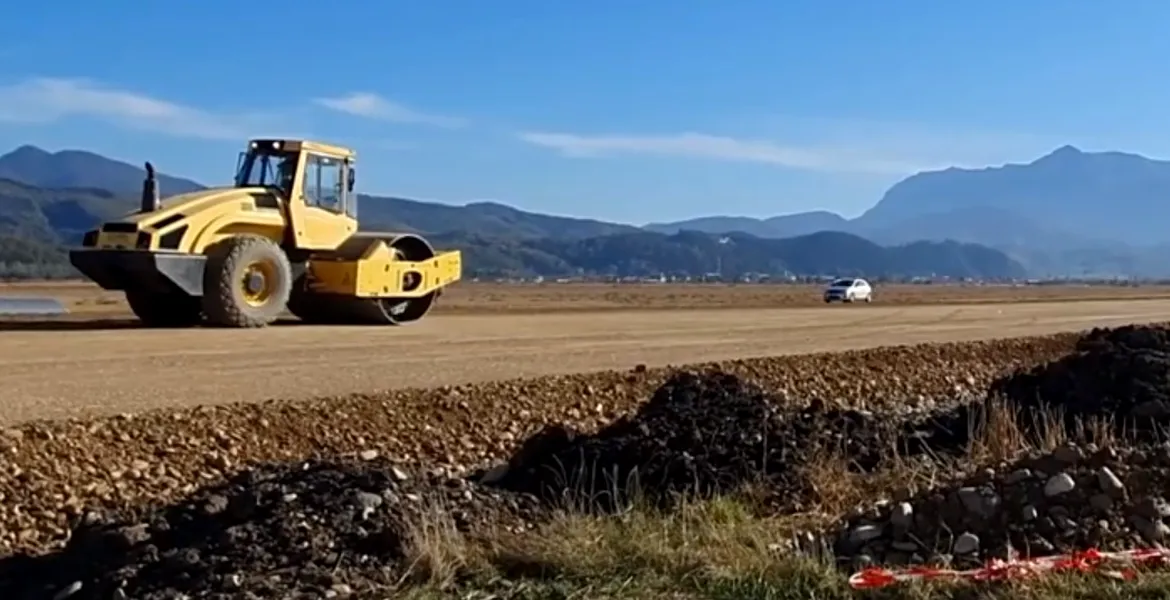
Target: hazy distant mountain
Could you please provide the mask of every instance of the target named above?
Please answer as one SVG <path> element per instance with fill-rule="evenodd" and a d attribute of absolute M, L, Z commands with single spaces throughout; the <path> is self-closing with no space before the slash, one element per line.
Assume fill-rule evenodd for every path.
<path fill-rule="evenodd" d="M 762 219 L 757 219 L 746 217 L 705 217 L 670 223 L 654 223 L 646 225 L 643 229 L 663 233 L 675 233 L 685 230 L 701 231 L 717 233 L 730 232 L 742 232 L 761 237 L 778 238 L 797 236 L 820 231 L 845 230 L 848 226 L 848 220 L 834 213 L 826 211 L 814 211 Z"/>
<path fill-rule="evenodd" d="M 698 230 L 711 233 L 746 231 L 770 237 L 797 235 L 823 230 L 846 231 L 887 245 L 918 240 L 952 240 L 983 244 L 1004 250 L 1034 271 L 1049 274 L 1170 274 L 1170 261 L 1157 260 L 1159 245 L 1170 243 L 1170 233 L 1165 225 L 1170 214 L 1170 162 L 1119 152 L 1088 153 L 1067 145 L 1030 163 L 980 169 L 953 168 L 916 174 L 892 186 L 875 206 L 856 219 L 847 220 L 832 213 L 805 213 L 762 219 L 715 217 L 647 226 L 656 231 Z"/>
<path fill-rule="evenodd" d="M 979 218 L 978 208 L 1006 210 L 1033 221 L 1045 229 L 1101 239 L 1138 243 L 1159 243 L 1170 239 L 1160 215 L 1170 215 L 1170 162 L 1119 152 L 1085 153 L 1071 146 L 1065 146 L 1028 164 L 973 170 L 954 168 L 914 175 L 891 187 L 875 206 L 857 219 L 857 224 L 867 229 L 892 226 L 903 220 L 931 212 L 943 213 L 964 208 L 963 219 Z M 995 219 L 997 214 L 988 212 L 985 220 Z"/>

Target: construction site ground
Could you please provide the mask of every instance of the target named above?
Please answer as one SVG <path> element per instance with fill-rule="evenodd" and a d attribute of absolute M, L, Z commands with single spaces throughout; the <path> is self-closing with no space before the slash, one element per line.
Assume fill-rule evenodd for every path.
<path fill-rule="evenodd" d="M 1170 321 L 1170 288 L 889 286 L 872 305 L 823 305 L 816 286 L 529 285 L 461 284 L 443 298 L 443 308 L 418 324 L 397 328 L 303 326 L 292 319 L 265 330 L 149 330 L 136 327 L 118 298 L 77 283 L 4 285 L 0 295 L 56 296 L 74 311 L 65 319 L 0 320 L 0 597 L 145 598 L 247 593 L 264 597 L 811 597 L 849 597 L 842 574 L 869 564 L 974 560 L 999 556 L 1006 522 L 1014 543 L 1032 548 L 1131 547 L 1170 533 L 1170 509 L 1159 482 L 1170 481 L 1170 450 L 1101 433 L 1082 445 L 1072 434 L 1025 434 L 1026 423 L 975 432 L 968 407 L 1014 369 L 1059 363 L 1043 381 L 1019 377 L 1007 390 L 1023 403 L 1060 393 L 1082 421 L 1170 409 L 1170 335 L 1140 328 L 1075 359 L 1084 329 Z M 547 516 L 529 501 L 549 464 L 586 454 L 666 479 L 723 482 L 742 477 L 743 467 L 789 470 L 764 497 L 740 494 L 660 512 Z M 1071 598 L 1160 594 L 1166 578 L 1153 577 L 1126 588 L 1121 582 L 1008 591 L 1002 597 Z M 890 465 L 879 461 L 908 426 L 940 456 L 906 455 Z M 931 521 L 910 524 L 918 551 L 907 551 L 903 509 L 942 518 L 955 534 L 941 541 Z M 507 460 L 502 487 L 485 488 L 467 475 Z M 670 365 L 719 369 L 723 376 L 675 379 Z M 446 509 L 423 514 L 410 507 L 436 493 Z M 67 542 L 69 551 L 43 559 L 3 557 L 12 552 L 44 554 Z M 809 563 L 810 543 L 840 564 Z M 495 532 L 485 545 L 469 536 L 479 523 Z M 875 461 L 865 473 L 852 472 L 841 459 Z M 237 503 L 262 506 L 261 513 L 237 513 Z M 853 446 L 844 458 L 829 451 L 841 442 Z"/>
<path fill-rule="evenodd" d="M 821 305 L 823 285 L 715 284 L 495 283 L 461 282 L 446 291 L 432 314 L 534 313 L 608 310 L 766 308 Z M 875 284 L 875 302 L 885 305 L 1138 299 L 1170 298 L 1170 286 L 1150 285 L 1130 287 L 1098 285 L 1047 285 Z M 54 297 L 60 300 L 70 312 L 84 318 L 94 315 L 127 316 L 129 311 L 120 292 L 103 290 L 86 281 L 0 283 L 0 296 Z"/>
<path fill-rule="evenodd" d="M 88 416 L 250 400 L 310 398 L 400 388 L 424 387 L 625 368 L 637 365 L 660 366 L 926 342 L 954 341 L 1079 330 L 1093 326 L 1170 320 L 1170 296 L 1164 299 L 1011 302 L 1006 300 L 973 304 L 886 304 L 708 310 L 661 309 L 552 312 L 552 305 L 537 313 L 437 314 L 411 326 L 391 328 L 303 326 L 293 319 L 266 330 L 156 330 L 137 328 L 132 320 L 98 318 L 0 322 L 0 389 L 5 389 L 6 401 L 0 424 L 36 419 Z"/>

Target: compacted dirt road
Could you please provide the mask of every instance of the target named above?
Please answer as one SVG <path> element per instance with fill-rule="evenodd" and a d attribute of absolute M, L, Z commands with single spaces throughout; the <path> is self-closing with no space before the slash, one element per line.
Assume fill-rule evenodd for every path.
<path fill-rule="evenodd" d="M 288 399 L 371 392 L 386 388 L 419 387 L 561 373 L 691 363 L 758 356 L 840 350 L 919 342 L 952 341 L 1039 334 L 1137 322 L 1170 321 L 1170 299 L 940 306 L 837 306 L 817 308 L 693 310 L 504 315 L 437 315 L 413 326 L 396 328 L 312 327 L 290 323 L 261 330 L 150 330 L 93 323 L 58 323 L 55 327 L 0 330 L 0 424 L 30 420 L 141 411 L 156 408 L 282 398 Z"/>

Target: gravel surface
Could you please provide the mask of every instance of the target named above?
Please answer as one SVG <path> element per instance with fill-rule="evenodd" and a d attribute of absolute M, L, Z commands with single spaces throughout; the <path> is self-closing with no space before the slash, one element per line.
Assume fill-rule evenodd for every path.
<path fill-rule="evenodd" d="M 684 370 L 646 369 L 292 403 L 246 404 L 91 421 L 28 424 L 0 434 L 0 540 L 21 554 L 0 561 L 0 598 L 342 597 L 394 583 L 408 567 L 413 531 L 440 505 L 454 527 L 471 535 L 484 526 L 524 529 L 545 515 L 541 496 L 565 494 L 565 474 L 579 468 L 599 475 L 606 485 L 587 491 L 616 490 L 636 476 L 639 491 L 664 501 L 684 491 L 725 492 L 764 474 L 777 497 L 793 498 L 807 491 L 797 468 L 827 450 L 844 449 L 862 470 L 880 467 L 884 450 L 962 454 L 989 388 L 1025 409 L 1054 405 L 1081 418 L 1118 414 L 1165 425 L 1168 415 L 1149 409 L 1167 390 L 1170 334 L 1159 328 L 1131 327 L 1088 334 L 895 348 L 692 366 Z M 1088 547 L 1111 549 L 1170 541 L 1170 447 L 1147 435 L 1144 441 L 1113 447 L 1067 445 L 995 465 L 961 465 L 946 482 L 921 491 L 890 490 L 891 497 L 845 517 L 833 550 L 850 567 L 873 563 L 971 563 L 1015 553 L 1037 555 Z M 483 470 L 510 456 L 507 466 Z"/>
<path fill-rule="evenodd" d="M 254 461 L 298 461 L 317 456 L 382 456 L 399 462 L 461 474 L 506 459 L 523 439 L 550 423 L 561 423 L 588 433 L 632 410 L 666 380 L 672 370 L 636 368 L 629 371 L 567 376 L 318 399 L 313 401 L 229 405 L 101 419 L 27 424 L 0 432 L 0 554 L 17 550 L 44 551 L 65 539 L 68 521 L 90 508 L 120 509 L 157 501 L 170 501 L 227 477 Z M 1067 353 L 1076 344 L 1076 333 L 1043 337 L 898 347 L 709 364 L 753 382 L 772 393 L 780 404 L 801 404 L 811 399 L 827 404 L 904 414 L 930 409 L 960 393 L 977 390 L 1008 369 L 1035 364 Z"/>
<path fill-rule="evenodd" d="M 1165 521 L 1170 515 L 1170 446 L 1162 444 L 1140 444 L 1132 447 L 1108 448 L 1065 446 L 1050 453 L 1030 455 L 1012 464 L 986 468 L 952 484 L 933 489 L 915 497 L 880 503 L 850 520 L 841 531 L 836 542 L 836 554 L 855 566 L 870 564 L 976 564 L 993 557 L 1042 556 L 1091 548 L 1117 550 L 1163 545 L 1170 541 L 1170 528 Z"/>
<path fill-rule="evenodd" d="M 1170 328 L 1133 326 L 1090 331 L 1068 356 L 997 379 L 990 387 L 992 394 L 1006 395 L 1023 412 L 1046 410 L 1063 414 L 1066 437 L 1087 433 L 1079 424 L 1094 419 L 1113 426 L 1095 431 L 1108 446 L 1098 447 L 1091 434 L 1083 445 L 1067 444 L 1047 453 L 1034 452 L 1011 464 L 966 465 L 973 472 L 956 474 L 955 482 L 908 497 L 887 499 L 850 521 L 837 537 L 837 555 L 854 563 L 976 563 L 990 557 L 1035 556 L 1093 548 L 1112 550 L 1170 544 L 1170 502 L 1170 443 L 1164 442 L 1170 421 L 1167 398 L 1170 387 Z M 1016 420 L 1034 440 L 1044 432 L 1032 428 L 1043 421 L 1027 418 Z M 904 496 L 904 490 L 890 490 L 894 496 Z"/>
<path fill-rule="evenodd" d="M 792 285 L 650 284 L 510 284 L 463 281 L 448 288 L 433 311 L 437 314 L 519 313 L 648 309 L 772 308 L 779 306 L 819 306 L 822 301 L 823 285 Z M 1170 297 L 1170 287 L 1151 285 L 1137 287 L 1068 285 L 1020 286 L 918 285 L 880 284 L 877 293 L 881 304 L 907 305 L 1000 302 L 1102 300 Z M 102 290 L 89 282 L 0 282 L 0 296 L 46 296 L 58 299 L 74 313 L 83 317 L 98 314 L 129 317 L 130 313 L 121 292 Z"/>
<path fill-rule="evenodd" d="M 182 596 L 208 598 L 328 598 L 384 589 L 398 582 L 428 535 L 447 526 L 470 536 L 486 527 L 506 527 L 521 531 L 540 514 L 534 498 L 491 492 L 460 479 L 439 476 L 421 477 L 381 460 L 370 461 L 316 462 L 269 465 L 239 473 L 224 484 L 207 487 L 173 505 L 118 514 L 83 513 L 63 551 L 38 557 L 18 557 L 0 561 L 0 598 L 17 600 L 55 597 L 62 593 L 75 600 L 119 598 L 170 599 Z"/>
<path fill-rule="evenodd" d="M 901 307 L 884 305 L 763 310 L 653 311 L 542 314 L 513 316 L 461 315 L 438 317 L 392 333 L 376 327 L 318 327 L 291 325 L 249 331 L 201 329 L 162 332 L 132 327 L 62 331 L 5 331 L 0 349 L 0 389 L 5 390 L 5 410 L 0 412 L 0 428 L 35 419 L 85 418 L 273 398 L 301 400 L 390 389 L 420 388 L 628 368 L 640 363 L 651 367 L 906 344 L 969 341 L 1010 335 L 1032 336 L 1079 330 L 1091 325 L 1117 325 L 1170 319 L 1170 304 L 1164 301 L 1090 302 Z M 877 384 L 856 391 L 881 395 L 887 386 Z"/>

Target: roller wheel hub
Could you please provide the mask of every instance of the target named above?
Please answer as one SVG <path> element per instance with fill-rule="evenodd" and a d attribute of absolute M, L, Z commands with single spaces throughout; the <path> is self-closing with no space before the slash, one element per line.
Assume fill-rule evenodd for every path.
<path fill-rule="evenodd" d="M 246 267 L 242 276 L 242 289 L 245 301 L 251 306 L 262 306 L 268 302 L 274 291 L 274 284 L 277 279 L 275 265 L 267 261 L 260 260 L 251 263 Z"/>
<path fill-rule="evenodd" d="M 245 288 L 248 293 L 252 295 L 259 295 L 265 290 L 265 278 L 262 272 L 256 271 L 251 271 L 245 277 Z"/>

